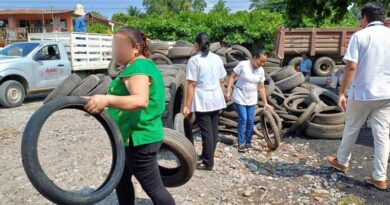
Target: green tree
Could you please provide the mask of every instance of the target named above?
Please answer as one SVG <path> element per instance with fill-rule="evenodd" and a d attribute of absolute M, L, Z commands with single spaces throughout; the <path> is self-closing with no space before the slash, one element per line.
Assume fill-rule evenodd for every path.
<path fill-rule="evenodd" d="M 229 7 L 226 6 L 226 1 L 224 0 L 218 0 L 218 1 L 211 10 L 210 12 L 228 13 L 231 11 Z"/>
<path fill-rule="evenodd" d="M 204 12 L 204 11 L 207 7 L 207 2 L 206 4 L 205 0 L 193 0 L 192 5 L 192 10 L 196 12 Z"/>
<path fill-rule="evenodd" d="M 138 8 L 134 6 L 131 6 L 127 8 L 127 15 L 130 16 L 135 16 L 137 17 L 142 16 L 143 13 Z"/>
<path fill-rule="evenodd" d="M 184 11 L 184 12 L 193 10 L 192 9 L 192 1 L 190 0 L 143 0 L 143 6 L 145 7 L 146 11 L 148 14 L 155 13 L 160 14 L 168 12 L 176 13 Z"/>
<path fill-rule="evenodd" d="M 254 10 L 262 9 L 266 9 L 271 11 L 280 12 L 284 12 L 286 8 L 286 5 L 284 0 L 251 0 L 250 9 L 256 9 Z"/>

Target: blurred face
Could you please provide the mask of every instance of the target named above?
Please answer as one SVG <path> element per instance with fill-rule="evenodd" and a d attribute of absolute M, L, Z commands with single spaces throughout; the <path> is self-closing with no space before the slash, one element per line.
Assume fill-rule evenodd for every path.
<path fill-rule="evenodd" d="M 118 33 L 114 35 L 113 44 L 113 57 L 119 65 L 125 65 L 131 63 L 137 57 L 140 50 L 140 44 L 136 43 L 136 45 L 132 45 L 131 41 L 126 34 L 120 33 Z"/>
<path fill-rule="evenodd" d="M 361 28 L 365 28 L 368 24 L 367 17 L 365 16 L 361 16 L 363 17 L 360 17 L 359 25 Z"/>
<path fill-rule="evenodd" d="M 263 54 L 262 54 L 257 58 L 253 58 L 251 61 L 251 63 L 254 69 L 257 69 L 261 67 L 265 64 L 267 60 L 267 56 Z"/>

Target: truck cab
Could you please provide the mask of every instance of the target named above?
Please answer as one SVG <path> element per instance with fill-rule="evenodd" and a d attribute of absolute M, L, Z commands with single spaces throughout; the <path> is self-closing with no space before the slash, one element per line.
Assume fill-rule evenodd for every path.
<path fill-rule="evenodd" d="M 21 43 L 14 43 L 0 50 L 0 105 L 7 108 L 20 106 L 23 103 L 25 96 L 33 93 L 44 92 L 54 89 L 56 86 L 71 74 L 71 66 L 65 49 L 61 42 L 23 42 Z"/>

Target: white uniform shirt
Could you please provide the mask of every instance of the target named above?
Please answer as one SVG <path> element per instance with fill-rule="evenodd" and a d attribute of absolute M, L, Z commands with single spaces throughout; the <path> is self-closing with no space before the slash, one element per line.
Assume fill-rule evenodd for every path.
<path fill-rule="evenodd" d="M 221 59 L 219 56 L 211 52 L 210 51 L 207 57 L 202 57 L 200 53 L 196 54 L 195 56 L 191 57 L 187 65 L 186 72 L 186 79 L 189 80 L 196 81 L 196 86 L 193 100 L 192 105 L 190 109 L 193 112 L 207 112 L 214 111 L 226 108 L 226 104 L 223 92 L 220 86 L 220 80 L 226 76 L 226 72 Z"/>
<path fill-rule="evenodd" d="M 344 62 L 351 61 L 357 63 L 358 67 L 356 75 L 352 83 L 351 88 L 348 94 L 349 99 L 361 101 L 379 100 L 386 99 L 390 99 L 390 28 L 385 27 L 382 22 L 377 21 L 371 23 L 364 29 L 359 31 L 352 35 L 347 51 L 343 59 Z"/>
<path fill-rule="evenodd" d="M 247 61 L 243 61 L 238 64 L 234 69 L 234 71 L 238 76 L 236 84 L 235 84 L 232 96 L 233 101 L 238 104 L 247 106 L 256 105 L 258 102 L 258 84 L 265 81 L 264 69 L 261 67 L 257 69 L 253 69 L 253 68 L 249 60 Z"/>

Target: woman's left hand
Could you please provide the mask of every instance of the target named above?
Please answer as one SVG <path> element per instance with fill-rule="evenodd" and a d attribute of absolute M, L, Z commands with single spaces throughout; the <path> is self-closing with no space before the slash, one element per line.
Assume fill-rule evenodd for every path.
<path fill-rule="evenodd" d="M 98 114 L 102 112 L 108 105 L 108 96 L 104 95 L 95 95 L 93 96 L 89 96 L 83 97 L 87 99 L 88 99 L 88 103 L 84 106 L 84 109 L 88 112 L 92 114 Z"/>
<path fill-rule="evenodd" d="M 264 105 L 264 109 L 274 110 L 273 109 L 273 107 L 267 103 L 267 104 Z"/>

